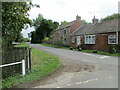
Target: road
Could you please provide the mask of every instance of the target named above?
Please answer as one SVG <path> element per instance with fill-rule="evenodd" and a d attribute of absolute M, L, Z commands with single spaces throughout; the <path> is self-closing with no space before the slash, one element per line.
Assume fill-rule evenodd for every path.
<path fill-rule="evenodd" d="M 31 46 L 39 50 L 46 52 L 55 56 L 59 57 L 62 63 L 62 67 L 52 75 L 44 79 L 37 83 L 35 87 L 32 88 L 118 88 L 118 57 L 116 57 L 101 55 L 93 54 L 80 52 L 78 51 L 74 51 L 70 50 L 60 49 L 49 47 L 33 44 L 31 44 Z"/>

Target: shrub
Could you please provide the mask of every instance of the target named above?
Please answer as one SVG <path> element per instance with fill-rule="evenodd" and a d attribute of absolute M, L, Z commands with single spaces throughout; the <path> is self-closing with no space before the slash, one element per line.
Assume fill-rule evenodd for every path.
<path fill-rule="evenodd" d="M 73 50 L 72 46 L 71 48 L 70 46 L 70 50 Z"/>
<path fill-rule="evenodd" d="M 57 45 L 61 47 L 64 46 L 62 41 L 63 40 L 59 39 L 55 42 L 56 44 Z"/>
<path fill-rule="evenodd" d="M 97 50 L 93 50 L 93 53 L 97 53 Z"/>
<path fill-rule="evenodd" d="M 109 53 L 115 53 L 116 51 L 115 46 L 113 45 L 109 45 Z"/>
<path fill-rule="evenodd" d="M 120 44 L 116 44 L 118 45 L 115 45 L 116 53 L 120 53 Z"/>
<path fill-rule="evenodd" d="M 85 47 L 84 49 L 85 45 L 86 44 L 82 43 L 78 45 L 77 44 L 77 49 L 80 50 L 80 51 L 85 49 Z"/>
<path fill-rule="evenodd" d="M 82 48 L 77 49 L 80 51 L 82 51 Z"/>

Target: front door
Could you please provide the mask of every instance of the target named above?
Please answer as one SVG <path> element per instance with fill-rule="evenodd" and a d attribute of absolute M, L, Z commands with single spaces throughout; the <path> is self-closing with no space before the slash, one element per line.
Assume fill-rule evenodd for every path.
<path fill-rule="evenodd" d="M 77 36 L 77 44 L 78 46 L 81 42 L 79 41 L 81 41 L 80 36 Z"/>

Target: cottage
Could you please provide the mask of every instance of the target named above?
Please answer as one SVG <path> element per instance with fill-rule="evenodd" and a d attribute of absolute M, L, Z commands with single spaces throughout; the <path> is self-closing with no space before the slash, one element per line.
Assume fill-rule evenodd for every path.
<path fill-rule="evenodd" d="M 54 44 L 58 44 L 62 43 L 63 45 L 70 46 L 70 36 L 74 31 L 80 27 L 82 23 L 81 22 L 81 17 L 77 15 L 76 18 L 77 19 L 66 24 L 60 25 L 59 25 L 57 29 L 54 30 L 52 36 L 51 35 L 50 39 L 53 45 Z"/>
<path fill-rule="evenodd" d="M 99 50 L 108 51 L 108 48 L 110 44 L 120 44 L 120 29 L 118 29 L 118 19 L 114 19 L 105 21 L 99 23 L 98 21 L 99 20 L 94 17 L 92 21 L 92 24 L 85 24 L 80 26 L 78 30 L 77 28 L 71 35 L 71 39 L 70 44 L 71 47 L 75 48 L 78 46 L 76 45 L 83 44 L 84 44 L 84 48 L 86 49 L 93 50 Z"/>

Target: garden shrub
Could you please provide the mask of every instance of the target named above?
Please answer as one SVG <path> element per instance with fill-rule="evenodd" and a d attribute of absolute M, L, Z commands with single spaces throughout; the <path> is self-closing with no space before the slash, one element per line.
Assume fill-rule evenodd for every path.
<path fill-rule="evenodd" d="M 97 50 L 93 50 L 93 53 L 97 53 Z"/>
<path fill-rule="evenodd" d="M 116 52 L 115 45 L 109 45 L 109 53 L 115 53 Z"/>
<path fill-rule="evenodd" d="M 70 46 L 70 50 L 73 50 L 72 46 L 71 48 Z"/>

